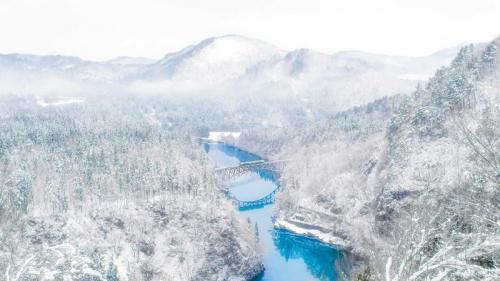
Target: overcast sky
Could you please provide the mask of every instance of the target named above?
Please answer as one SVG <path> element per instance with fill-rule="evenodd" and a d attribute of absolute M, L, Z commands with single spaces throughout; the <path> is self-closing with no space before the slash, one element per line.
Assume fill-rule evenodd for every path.
<path fill-rule="evenodd" d="M 239 34 L 264 40 L 284 49 L 308 48 L 328 53 L 344 50 L 357 50 L 396 55 L 425 55 L 442 48 L 453 46 L 465 42 L 487 41 L 500 34 L 500 0 L 315 0 L 154 0 L 0 0 L 0 53 L 22 53 L 74 55 L 89 59 L 101 60 L 123 55 L 159 58 L 165 54 L 209 37 L 227 34 Z"/>

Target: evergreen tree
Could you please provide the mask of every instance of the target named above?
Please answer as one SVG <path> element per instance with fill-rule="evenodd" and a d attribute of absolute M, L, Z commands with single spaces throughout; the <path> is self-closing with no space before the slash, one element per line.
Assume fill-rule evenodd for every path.
<path fill-rule="evenodd" d="M 493 69 L 496 65 L 497 44 L 495 41 L 494 41 L 487 45 L 487 46 L 481 57 L 481 62 L 484 67 L 488 69 Z"/>
<path fill-rule="evenodd" d="M 258 241 L 259 239 L 259 230 L 257 222 L 255 222 L 254 229 L 255 236 Z"/>
<path fill-rule="evenodd" d="M 29 204 L 32 198 L 32 183 L 31 179 L 29 175 L 25 170 L 19 169 L 14 172 L 11 176 L 7 183 L 10 189 L 10 201 L 13 207 L 22 212 L 27 214 Z"/>
<path fill-rule="evenodd" d="M 117 275 L 117 268 L 113 262 L 110 262 L 108 268 L 108 270 L 106 274 L 106 280 L 109 281 L 119 281 L 119 279 Z"/>

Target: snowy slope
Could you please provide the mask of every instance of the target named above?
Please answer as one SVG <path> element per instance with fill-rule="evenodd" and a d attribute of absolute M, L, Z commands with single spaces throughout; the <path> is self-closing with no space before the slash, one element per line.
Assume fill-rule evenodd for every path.
<path fill-rule="evenodd" d="M 152 68 L 150 73 L 151 77 L 159 79 L 190 80 L 217 83 L 236 78 L 244 74 L 248 68 L 262 61 L 268 60 L 274 57 L 282 55 L 283 51 L 267 43 L 258 40 L 236 35 L 226 35 L 228 36 L 217 37 L 206 39 L 196 45 L 187 47 L 177 53 L 169 54 L 155 64 Z"/>
<path fill-rule="evenodd" d="M 279 97 L 321 98 L 325 104 L 330 104 L 336 111 L 359 105 L 383 96 L 412 91 L 418 82 L 423 81 L 433 74 L 439 66 L 449 63 L 456 52 L 457 48 L 446 49 L 430 56 L 418 57 L 401 57 L 373 54 L 356 51 L 342 52 L 331 55 L 304 49 L 285 51 L 263 41 L 237 35 L 228 35 L 206 39 L 195 45 L 188 46 L 177 52 L 170 53 L 157 61 L 144 58 L 120 57 L 102 62 L 83 60 L 75 57 L 22 55 L 14 54 L 0 55 L 0 92 L 26 92 L 39 94 L 44 91 L 48 93 L 74 91 L 81 93 L 96 90 L 107 92 L 126 90 L 140 94 L 151 92 L 162 94 L 179 90 L 196 93 L 225 92 L 234 95 L 243 95 Z"/>
<path fill-rule="evenodd" d="M 249 71 L 240 80 L 255 92 L 268 93 L 270 88 L 277 89 L 277 92 L 306 96 L 309 98 L 317 96 L 327 97 L 325 102 L 329 103 L 339 111 L 363 104 L 382 97 L 411 91 L 419 82 L 423 82 L 435 72 L 437 68 L 450 62 L 455 52 L 423 57 L 398 57 L 372 54 L 356 51 L 342 52 L 331 55 L 320 53 L 305 49 L 300 49 L 288 53 L 281 58 L 277 58 L 257 65 Z"/>
<path fill-rule="evenodd" d="M 123 57 L 104 62 L 100 62 L 84 60 L 76 57 L 63 56 L 55 55 L 41 56 L 22 54 L 0 54 L 0 71 L 4 74 L 18 75 L 19 77 L 26 76 L 36 76 L 43 78 L 49 75 L 53 76 L 57 76 L 61 79 L 74 80 L 78 80 L 84 82 L 92 81 L 93 82 L 114 82 L 126 77 L 129 78 L 135 77 L 137 73 L 141 71 L 142 65 L 147 64 L 147 60 L 139 58 L 125 58 Z"/>
<path fill-rule="evenodd" d="M 155 63 L 157 61 L 154 59 L 142 57 L 135 57 L 121 56 L 105 61 L 104 63 L 110 64 L 125 65 L 147 65 Z"/>
<path fill-rule="evenodd" d="M 496 51 L 500 43 L 498 39 L 485 48 L 468 46 L 463 48 L 450 65 L 440 70 L 429 81 L 427 87 L 420 87 L 410 96 L 380 101 L 380 107 L 369 105 L 341 113 L 337 117 L 323 121 L 319 120 L 309 129 L 313 138 L 304 137 L 305 133 L 301 132 L 302 139 L 288 144 L 278 158 L 291 159 L 284 173 L 286 186 L 278 196 L 277 211 L 277 225 L 347 247 L 352 247 L 354 252 L 365 258 L 368 265 L 365 272 L 373 277 L 366 280 L 499 280 L 500 242 L 499 205 L 499 161 L 500 149 L 499 136 L 500 112 L 499 101 L 500 53 Z"/>
<path fill-rule="evenodd" d="M 0 102 L 0 158 L 9 160 L 9 167 L 0 171 L 0 280 L 110 280 L 234 281 L 249 280 L 263 270 L 259 248 L 251 225 L 241 217 L 235 207 L 221 192 L 215 181 L 213 169 L 200 146 L 189 142 L 185 123 L 176 126 L 172 134 L 159 128 L 157 123 L 163 120 L 160 105 L 156 114 L 154 101 L 136 102 L 121 98 L 100 97 L 94 100 L 45 99 L 37 100 L 20 97 L 1 97 Z M 130 174 L 126 178 L 135 181 L 121 180 L 119 170 Z M 99 150 L 99 163 L 89 159 Z M 132 184 L 127 192 L 122 184 L 128 181 Z M 138 194 L 130 194 L 132 190 L 148 195 L 147 199 Z M 70 156 L 72 152 L 80 150 L 81 157 Z M 79 172 L 89 175 L 83 182 Z M 144 174 L 148 169 L 152 174 Z"/>

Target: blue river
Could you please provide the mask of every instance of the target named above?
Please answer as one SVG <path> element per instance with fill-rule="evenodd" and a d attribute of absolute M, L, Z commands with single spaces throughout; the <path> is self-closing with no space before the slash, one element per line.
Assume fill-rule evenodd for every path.
<path fill-rule="evenodd" d="M 273 204 L 247 210 L 240 210 L 243 216 L 249 219 L 251 223 L 257 225 L 258 237 L 263 253 L 265 271 L 252 281 L 302 281 L 319 280 L 330 281 L 339 279 L 336 265 L 343 259 L 342 252 L 317 240 L 297 235 L 284 230 L 274 229 L 273 224 Z M 241 200 L 247 201 L 259 199 L 267 195 L 276 189 L 277 185 L 273 175 L 265 170 L 245 175 L 232 182 L 229 188 L 232 195 Z M 242 162 L 261 160 L 259 156 L 230 145 L 218 143 L 205 144 L 203 146 L 209 157 L 219 167 L 235 166 Z"/>

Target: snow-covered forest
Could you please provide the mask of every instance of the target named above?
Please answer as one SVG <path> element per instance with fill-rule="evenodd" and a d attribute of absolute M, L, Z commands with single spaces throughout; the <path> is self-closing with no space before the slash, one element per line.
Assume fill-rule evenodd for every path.
<path fill-rule="evenodd" d="M 276 226 L 329 243 L 345 252 L 351 263 L 344 278 L 349 281 L 500 280 L 500 49 L 500 38 L 488 43 L 455 47 L 419 57 L 387 56 L 354 51 L 329 55 L 305 49 L 286 51 L 259 40 L 236 35 L 209 38 L 157 60 L 124 57 L 101 62 L 63 56 L 0 55 L 0 241 L 0 281 L 43 280 L 170 280 L 222 281 L 251 280 L 265 269 L 257 227 L 243 217 L 215 173 L 213 165 L 196 139 L 209 137 L 211 132 L 236 132 L 220 139 L 268 159 L 286 159 L 273 212 Z"/>
<path fill-rule="evenodd" d="M 40 107 L 33 99 L 4 97 L 0 104 L 0 171 L 0 280 L 246 280 L 260 272 L 262 266 L 252 226 L 239 217 L 233 205 L 223 196 L 215 182 L 211 166 L 197 144 L 192 142 L 188 127 L 174 125 L 162 127 L 150 106 L 151 102 L 139 99 L 123 101 L 116 99 L 93 101 L 67 106 Z"/>
<path fill-rule="evenodd" d="M 320 228 L 322 232 L 308 231 L 312 235 L 344 246 L 363 259 L 358 269 L 353 270 L 353 280 L 498 280 L 500 261 L 500 161 L 500 55 L 497 51 L 500 41 L 496 40 L 484 47 L 471 45 L 462 48 L 450 65 L 440 68 L 427 83 L 419 85 L 412 95 L 388 97 L 339 114 L 309 127 L 308 132 L 303 132 L 294 138 L 296 144 L 287 145 L 277 154 L 293 159 L 285 172 L 285 188 L 278 198 L 278 224 L 287 227 L 301 226 L 301 232 Z"/>

